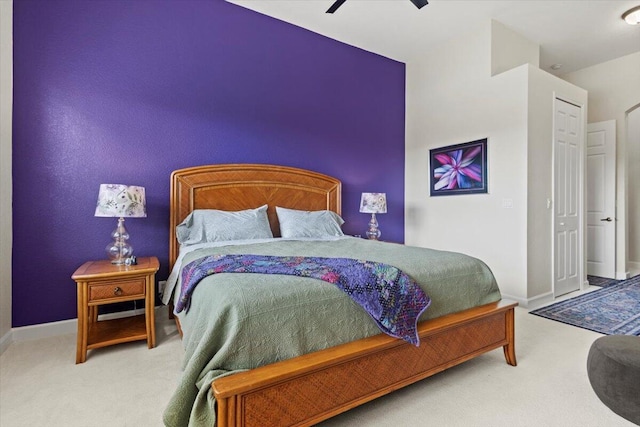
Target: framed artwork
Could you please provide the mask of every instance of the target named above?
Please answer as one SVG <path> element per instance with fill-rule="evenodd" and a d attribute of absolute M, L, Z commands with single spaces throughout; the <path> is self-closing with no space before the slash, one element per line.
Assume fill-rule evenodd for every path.
<path fill-rule="evenodd" d="M 430 196 L 436 196 L 487 193 L 487 138 L 430 150 Z"/>

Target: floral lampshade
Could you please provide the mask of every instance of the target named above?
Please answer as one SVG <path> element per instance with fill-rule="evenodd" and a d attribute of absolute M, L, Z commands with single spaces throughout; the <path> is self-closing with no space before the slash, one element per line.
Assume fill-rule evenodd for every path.
<path fill-rule="evenodd" d="M 101 184 L 95 212 L 95 217 L 146 217 L 145 187 L 137 186 L 130 186 L 119 184 Z"/>
<path fill-rule="evenodd" d="M 386 213 L 387 211 L 386 193 L 362 193 L 361 199 L 360 210 L 361 213 Z"/>

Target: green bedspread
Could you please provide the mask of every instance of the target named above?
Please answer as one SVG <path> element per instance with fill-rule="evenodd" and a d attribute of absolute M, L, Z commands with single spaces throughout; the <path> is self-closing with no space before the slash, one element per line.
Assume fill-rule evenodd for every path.
<path fill-rule="evenodd" d="M 179 315 L 183 333 L 184 358 L 182 375 L 176 390 L 164 414 L 165 425 L 173 427 L 194 426 L 213 426 L 215 421 L 214 401 L 210 384 L 216 378 L 381 333 L 369 315 L 337 287 L 317 279 L 278 275 L 222 273 L 205 278 L 194 291 L 189 311 Z M 386 263 L 400 268 L 420 284 L 433 302 L 420 319 L 429 319 L 499 300 L 500 293 L 492 273 L 484 263 L 466 255 L 353 238 L 325 241 L 297 241 L 276 239 L 272 242 L 202 249 L 186 254 L 183 265 L 203 256 L 219 253 L 227 254 L 290 255 L 357 258 Z"/>

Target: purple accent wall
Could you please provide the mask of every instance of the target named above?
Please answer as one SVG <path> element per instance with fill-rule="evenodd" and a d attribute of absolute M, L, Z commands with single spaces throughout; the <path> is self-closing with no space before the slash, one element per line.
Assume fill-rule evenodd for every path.
<path fill-rule="evenodd" d="M 350 234 L 364 234 L 369 216 L 358 212 L 361 191 L 387 192 L 389 213 L 378 217 L 385 241 L 404 241 L 404 133 L 405 65 L 219 0 L 204 1 L 14 0 L 13 236 L 13 327 L 76 318 L 76 290 L 70 274 L 86 260 L 103 258 L 117 219 L 93 217 L 100 183 L 121 183 L 146 187 L 148 218 L 126 220 L 136 256 L 157 255 L 163 265 L 156 279 L 167 278 L 169 178 L 173 169 L 212 163 L 266 163 L 308 168 L 342 179 L 344 230 Z"/>

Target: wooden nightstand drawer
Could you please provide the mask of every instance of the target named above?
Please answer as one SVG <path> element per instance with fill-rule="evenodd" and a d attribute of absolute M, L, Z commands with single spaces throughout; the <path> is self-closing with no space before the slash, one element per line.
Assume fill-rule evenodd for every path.
<path fill-rule="evenodd" d="M 88 302 L 93 302 L 112 299 L 136 297 L 143 298 L 145 297 L 145 279 L 143 278 L 127 281 L 119 281 L 110 283 L 102 284 L 89 285 L 89 289 Z"/>

